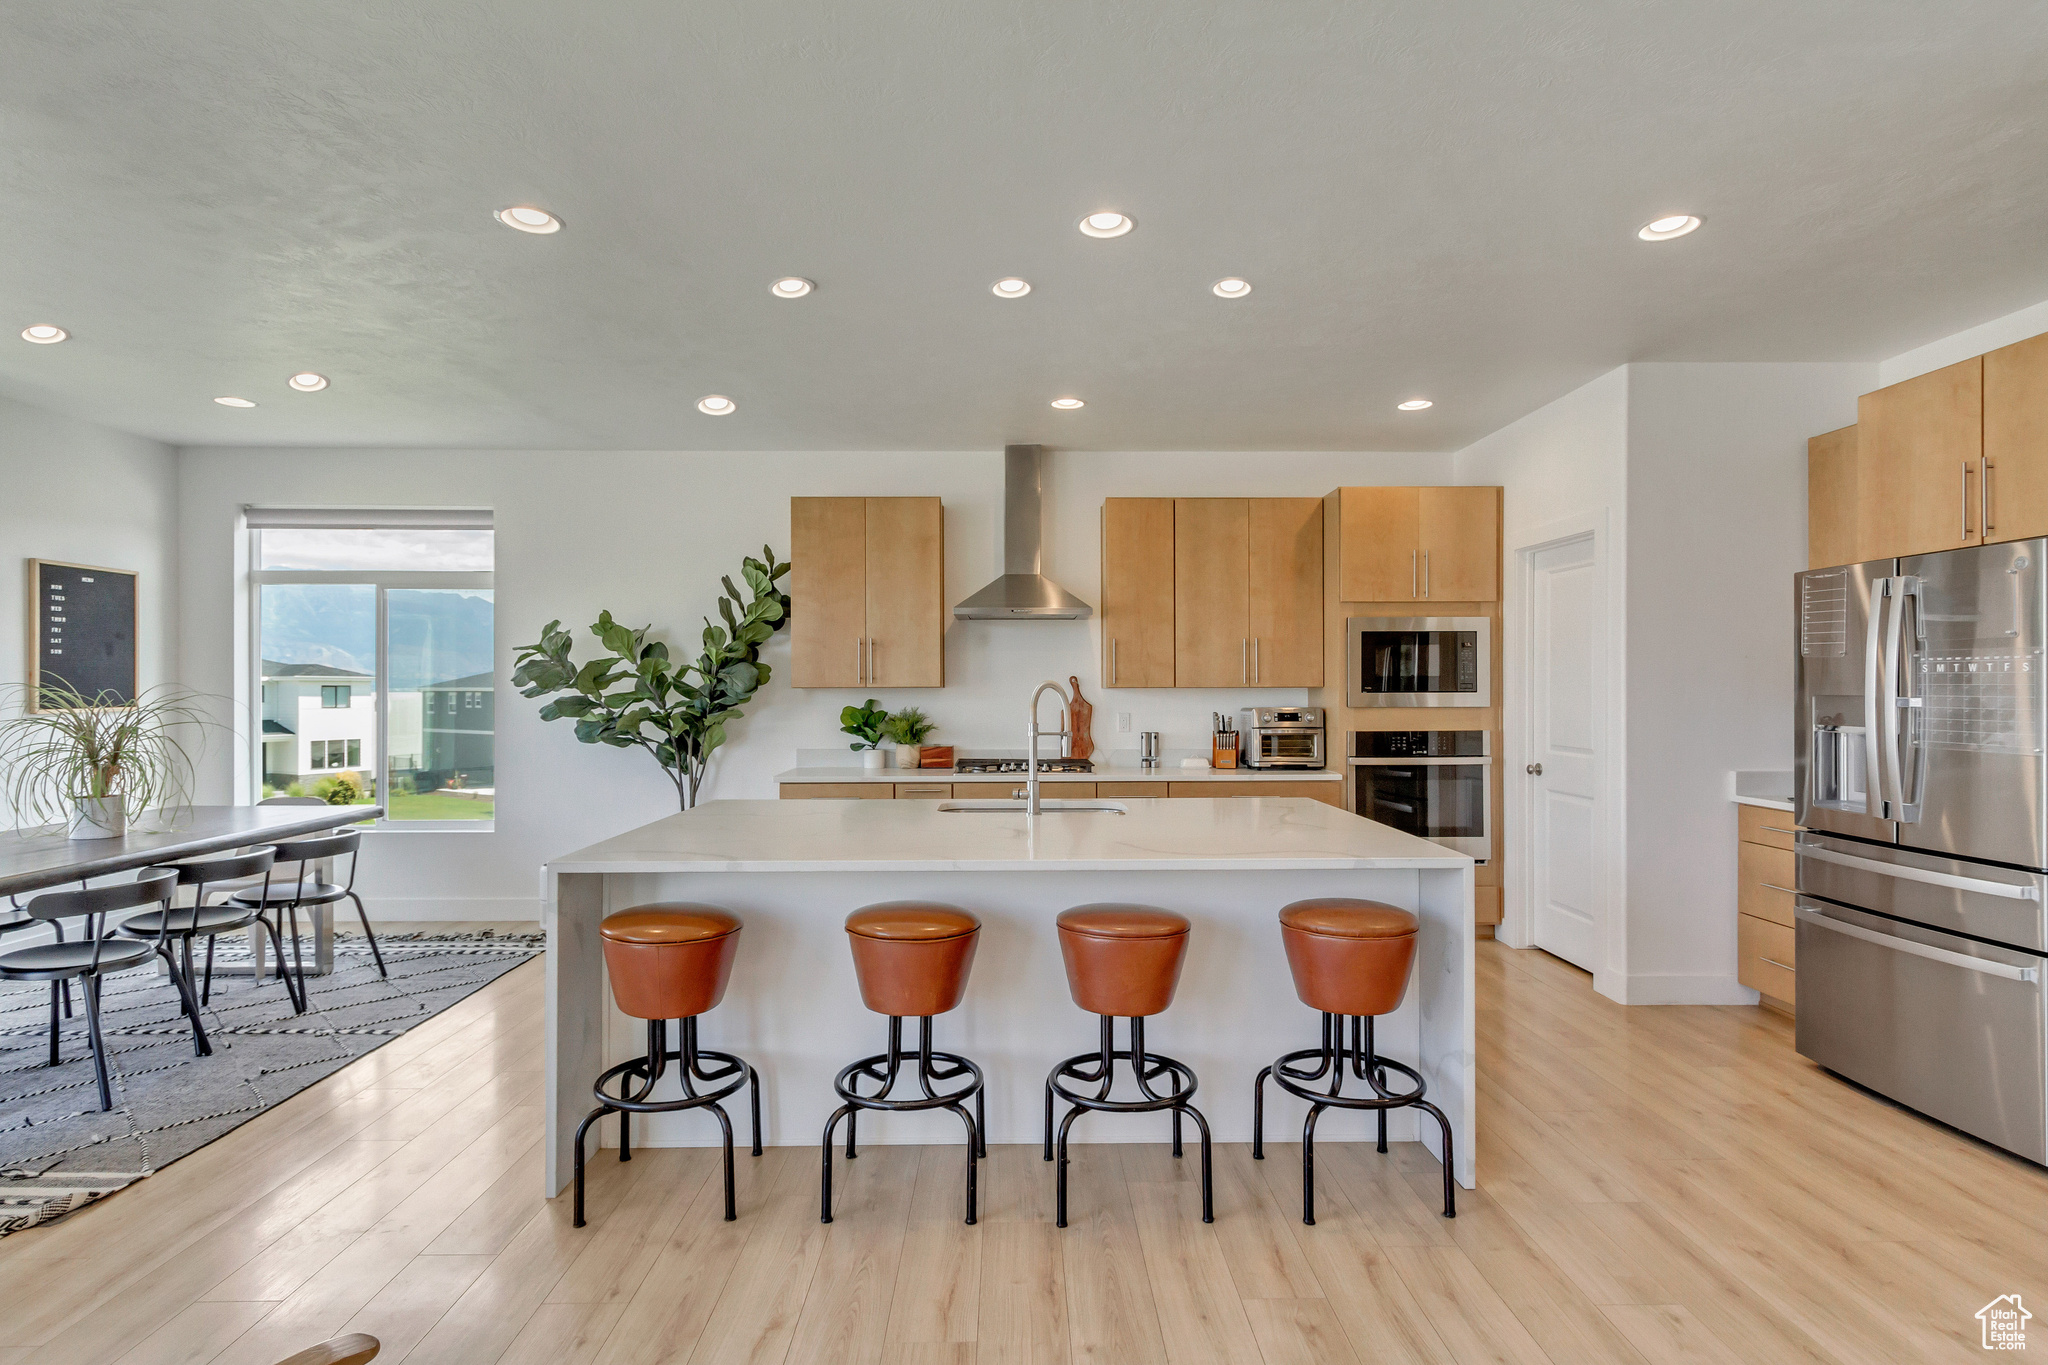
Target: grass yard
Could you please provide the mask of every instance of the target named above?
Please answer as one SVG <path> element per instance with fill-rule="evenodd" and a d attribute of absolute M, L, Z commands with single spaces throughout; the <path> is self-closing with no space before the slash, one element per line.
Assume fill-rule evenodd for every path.
<path fill-rule="evenodd" d="M 494 803 L 491 799 L 456 796 L 442 793 L 413 794 L 395 794 L 388 803 L 388 817 L 394 821 L 413 820 L 489 820 L 493 817 Z"/>

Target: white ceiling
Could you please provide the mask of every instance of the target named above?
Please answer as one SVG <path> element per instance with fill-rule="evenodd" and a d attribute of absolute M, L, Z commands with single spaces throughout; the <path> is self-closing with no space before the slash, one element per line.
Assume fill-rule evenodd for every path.
<path fill-rule="evenodd" d="M 1639 0 L 955 2 L 627 3 L 0 0 L 0 393 L 173 442 L 721 449 L 977 448 L 1025 440 L 1081 449 L 1453 449 L 1627 360 L 1874 360 L 2048 296 L 2048 7 L 2032 0 L 1643 3 Z M 491 209 L 530 201 L 562 215 L 566 231 L 536 238 L 494 224 Z M 1704 215 L 1704 230 L 1668 245 L 1637 242 L 1635 227 L 1672 210 Z M 1101 207 L 1132 213 L 1139 228 L 1118 241 L 1084 239 L 1074 221 Z M 766 286 L 785 272 L 819 281 L 809 300 L 778 302 Z M 45 320 L 73 331 L 65 345 L 30 347 L 13 334 Z M 1226 303 L 1207 288 L 1226 273 L 1254 281 L 1251 298 Z M 1035 285 L 1027 300 L 997 301 L 989 283 L 1014 272 Z M 283 379 L 301 368 L 331 376 L 326 393 L 295 395 Z M 701 417 L 694 402 L 713 391 L 738 400 L 736 417 Z M 220 393 L 259 399 L 249 412 L 213 405 Z M 1072 415 L 1045 406 L 1068 392 L 1089 402 Z M 1421 415 L 1393 411 L 1415 394 L 1437 400 Z"/>

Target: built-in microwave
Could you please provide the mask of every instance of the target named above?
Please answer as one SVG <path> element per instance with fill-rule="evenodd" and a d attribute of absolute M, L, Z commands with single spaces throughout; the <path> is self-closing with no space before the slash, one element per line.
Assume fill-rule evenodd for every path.
<path fill-rule="evenodd" d="M 1357 814 L 1486 862 L 1491 856 L 1491 764 L 1489 734 L 1483 731 L 1395 731 L 1354 733 L 1350 760 L 1352 809 Z"/>
<path fill-rule="evenodd" d="M 1490 619 L 1483 617 L 1449 618 L 1352 618 L 1346 619 L 1345 640 L 1348 704 L 1355 708 L 1378 706 L 1486 707 L 1490 705 Z"/>

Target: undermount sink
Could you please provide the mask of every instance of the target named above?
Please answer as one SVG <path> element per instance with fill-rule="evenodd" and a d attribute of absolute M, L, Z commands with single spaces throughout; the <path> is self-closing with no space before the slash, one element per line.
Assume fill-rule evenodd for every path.
<path fill-rule="evenodd" d="M 949 801 L 939 803 L 937 810 L 948 813 L 1026 813 L 1027 802 L 1020 800 L 986 800 L 982 801 Z M 1041 813 L 1127 813 L 1127 806 L 1114 802 L 1080 800 L 1040 799 Z"/>

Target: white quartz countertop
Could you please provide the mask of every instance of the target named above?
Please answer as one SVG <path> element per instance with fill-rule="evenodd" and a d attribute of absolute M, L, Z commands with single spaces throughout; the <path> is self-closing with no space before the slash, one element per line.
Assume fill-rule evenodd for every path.
<path fill-rule="evenodd" d="M 1737 804 L 1770 809 L 1785 812 L 1793 812 L 1794 804 L 1791 800 L 1747 795 L 1738 795 L 1733 799 Z"/>
<path fill-rule="evenodd" d="M 1309 798 L 1238 797 L 1121 800 L 1125 813 L 1047 812 L 1032 820 L 1020 812 L 942 812 L 939 802 L 716 800 L 547 863 L 551 873 L 968 871 L 1449 869 L 1471 864 L 1469 857 Z"/>
<path fill-rule="evenodd" d="M 1039 780 L 1048 787 L 1058 783 L 1239 781 L 1258 782 L 1319 780 L 1340 781 L 1343 770 L 1268 770 L 1185 768 L 1176 765 L 1152 769 L 1122 767 L 1100 768 L 1091 773 L 1042 773 Z M 1021 773 L 957 773 L 949 769 L 870 769 L 827 766 L 795 768 L 776 775 L 775 782 L 786 784 L 871 783 L 963 783 L 982 782 L 1022 785 L 1028 775 Z"/>

